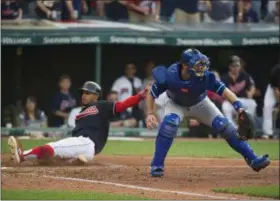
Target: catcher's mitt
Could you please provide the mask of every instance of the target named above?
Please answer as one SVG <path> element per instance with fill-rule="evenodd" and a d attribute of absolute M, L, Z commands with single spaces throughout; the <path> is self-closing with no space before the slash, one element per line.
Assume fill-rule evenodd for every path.
<path fill-rule="evenodd" d="M 239 136 L 242 140 L 246 140 L 251 139 L 255 136 L 255 129 L 254 120 L 252 116 L 247 112 L 244 110 L 238 114 L 238 130 Z"/>

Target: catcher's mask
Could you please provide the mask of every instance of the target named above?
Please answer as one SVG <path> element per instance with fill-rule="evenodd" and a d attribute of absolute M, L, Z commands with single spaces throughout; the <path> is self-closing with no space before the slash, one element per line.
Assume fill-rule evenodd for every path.
<path fill-rule="evenodd" d="M 207 57 L 205 56 L 207 58 L 197 61 L 191 68 L 190 66 L 190 70 L 194 71 L 194 73 L 197 77 L 201 77 L 204 76 L 205 72 L 209 69 L 209 61 Z"/>
<path fill-rule="evenodd" d="M 204 76 L 206 71 L 209 69 L 210 63 L 209 59 L 206 55 L 202 54 L 199 50 L 195 49 L 189 49 L 185 51 L 184 51 L 181 57 L 181 62 L 182 64 L 186 64 L 189 73 L 194 76 L 200 77 Z"/>

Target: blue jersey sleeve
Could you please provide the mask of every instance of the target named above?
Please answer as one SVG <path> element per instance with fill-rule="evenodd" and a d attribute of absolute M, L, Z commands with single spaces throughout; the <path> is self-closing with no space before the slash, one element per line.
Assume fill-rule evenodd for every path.
<path fill-rule="evenodd" d="M 159 97 L 159 95 L 163 93 L 166 89 L 166 86 L 162 84 L 159 84 L 155 82 L 155 83 L 152 84 L 150 89 L 151 95 L 155 98 Z"/>
<path fill-rule="evenodd" d="M 167 71 L 166 67 L 162 66 L 159 66 L 155 68 L 152 73 L 153 73 L 153 76 L 154 80 L 155 80 L 150 89 L 151 95 L 155 98 L 156 98 L 161 94 L 167 89 Z"/>
<path fill-rule="evenodd" d="M 207 76 L 208 80 L 207 78 L 207 90 L 209 90 L 221 96 L 226 88 L 225 84 L 222 82 L 216 79 L 215 75 L 213 73 L 209 73 Z"/>

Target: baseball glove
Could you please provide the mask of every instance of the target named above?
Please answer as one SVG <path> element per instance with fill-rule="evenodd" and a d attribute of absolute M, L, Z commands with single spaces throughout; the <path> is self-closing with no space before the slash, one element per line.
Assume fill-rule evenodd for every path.
<path fill-rule="evenodd" d="M 242 140 L 246 140 L 251 139 L 255 136 L 255 131 L 254 120 L 252 116 L 247 112 L 244 109 L 243 111 L 239 113 L 238 118 L 238 130 L 239 136 Z"/>

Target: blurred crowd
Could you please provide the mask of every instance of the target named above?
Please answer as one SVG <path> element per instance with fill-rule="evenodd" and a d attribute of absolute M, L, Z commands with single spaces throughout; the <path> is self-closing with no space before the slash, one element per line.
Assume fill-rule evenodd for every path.
<path fill-rule="evenodd" d="M 228 72 L 222 75 L 218 72 L 212 69 L 211 71 L 215 74 L 217 79 L 223 81 L 229 89 L 233 91 L 238 97 L 249 113 L 255 117 L 255 121 L 256 127 L 262 130 L 262 137 L 267 139 L 271 138 L 274 134 L 275 129 L 280 127 L 280 118 L 279 107 L 280 87 L 280 56 L 279 63 L 272 68 L 270 77 L 264 97 L 263 110 L 263 116 L 259 117 L 256 112 L 257 106 L 256 98 L 261 97 L 261 92 L 257 88 L 253 77 L 246 72 L 245 63 L 243 59 L 236 55 L 234 55 L 229 58 L 227 65 Z M 71 92 L 71 77 L 67 75 L 61 75 L 58 81 L 58 90 L 50 102 L 51 112 L 49 119 L 44 112 L 37 107 L 36 97 L 28 96 L 18 111 L 14 112 L 16 115 L 16 121 L 12 121 L 9 115 L 4 113 L 4 119 L 7 127 L 37 128 L 51 127 L 70 128 L 75 127 L 75 117 L 81 110 L 80 100 L 75 98 Z M 145 88 L 153 83 L 152 71 L 156 65 L 151 59 L 146 63 L 145 70 L 145 77 L 142 79 L 137 76 L 137 66 L 133 63 L 127 63 L 124 67 L 124 74 L 113 82 L 110 89 L 107 93 L 103 94 L 103 98 L 109 101 L 123 100 Z M 145 128 L 145 116 L 146 111 L 145 102 L 143 101 L 136 107 L 129 109 L 113 119 L 111 123 L 111 127 L 118 128 Z M 193 137 L 220 137 L 217 133 L 206 126 L 199 123 L 196 119 L 186 118 L 182 124 L 183 127 L 188 127 L 189 131 L 188 136 Z M 208 96 L 217 106 L 228 119 L 235 123 L 237 118 L 235 110 L 231 104 L 215 93 L 208 91 Z M 164 116 L 164 108 L 165 100 L 160 96 L 155 102 L 154 112 L 160 122 Z M 9 107 L 4 110 L 9 112 Z M 47 121 L 51 118 L 51 122 Z M 77 88 L 72 90 L 77 91 Z"/>
<path fill-rule="evenodd" d="M 260 22 L 275 23 L 279 23 L 279 0 L 1 0 L 1 18 L 7 20 L 19 20 L 24 18 L 46 19 L 56 21 L 75 21 L 83 18 L 90 19 L 88 18 L 104 19 L 113 21 L 136 22 L 159 22 L 161 21 L 173 23 L 198 23 L 202 22 L 213 23 L 256 23 Z"/>

